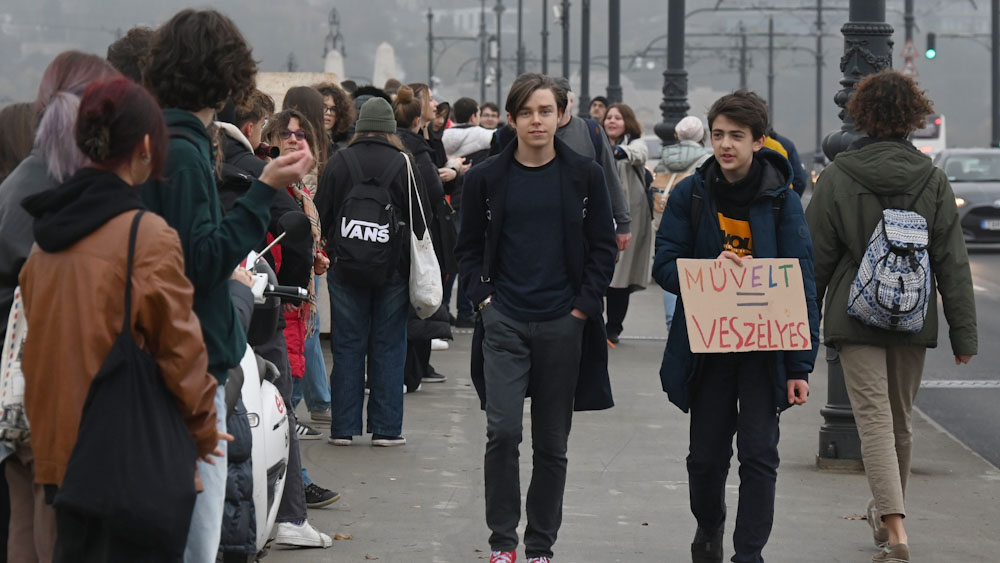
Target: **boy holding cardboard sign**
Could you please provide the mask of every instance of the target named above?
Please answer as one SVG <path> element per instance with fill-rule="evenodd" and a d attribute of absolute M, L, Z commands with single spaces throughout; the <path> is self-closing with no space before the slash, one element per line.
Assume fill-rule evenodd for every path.
<path fill-rule="evenodd" d="M 766 103 L 754 93 L 741 90 L 718 99 L 707 114 L 714 155 L 672 191 L 664 211 L 671 216 L 658 227 L 653 276 L 664 289 L 675 294 L 681 293 L 678 259 L 730 260 L 736 267 L 752 267 L 751 258 L 793 258 L 799 262 L 808 318 L 809 349 L 752 351 L 741 353 L 693 353 L 686 323 L 673 323 L 660 371 L 661 382 L 671 401 L 691 415 L 688 466 L 691 509 L 699 525 L 691 549 L 694 563 L 722 563 L 722 544 L 726 514 L 725 484 L 732 455 L 732 439 L 735 432 L 739 451 L 741 485 L 734 537 L 735 562 L 759 562 L 772 527 L 778 459 L 779 413 L 790 405 L 806 403 L 808 391 L 807 375 L 812 371 L 818 345 L 819 314 L 816 301 L 811 240 L 799 198 L 786 196 L 792 168 L 780 154 L 763 148 L 768 119 Z M 677 315 L 684 314 L 683 298 L 678 301 Z"/>

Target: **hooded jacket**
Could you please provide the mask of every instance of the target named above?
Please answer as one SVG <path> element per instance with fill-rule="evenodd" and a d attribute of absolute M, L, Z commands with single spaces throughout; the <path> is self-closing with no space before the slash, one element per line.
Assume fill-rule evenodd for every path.
<path fill-rule="evenodd" d="M 27 199 L 24 206 L 35 219 L 34 228 L 37 243 L 19 276 L 30 333 L 23 354 L 26 412 L 32 423 L 32 447 L 35 457 L 35 483 L 60 485 L 76 439 L 85 400 L 93 377 L 97 374 L 122 327 L 129 232 L 134 215 L 143 206 L 134 189 L 112 173 L 84 167 L 60 187 Z M 192 309 L 193 289 L 184 274 L 184 259 L 176 232 L 161 218 L 149 212 L 140 220 L 135 251 L 131 329 L 137 344 L 153 357 L 168 390 L 177 398 L 177 404 L 198 447 L 199 456 L 213 451 L 217 442 L 214 400 L 217 383 L 207 372 L 207 355 L 198 320 Z"/>
<path fill-rule="evenodd" d="M 18 276 L 30 253 L 34 240 L 32 229 L 33 218 L 20 204 L 26 197 L 53 189 L 60 184 L 49 173 L 45 159 L 36 147 L 11 173 L 0 185 L 0 320 L 0 338 L 4 337 L 7 327 L 6 321 L 13 303 L 14 291 L 18 283 Z"/>
<path fill-rule="evenodd" d="M 778 351 L 770 352 L 775 403 L 780 411 L 787 408 L 787 378 L 806 379 L 813 368 L 819 344 L 819 312 L 813 275 L 813 248 L 801 203 L 797 197 L 787 197 L 791 192 L 788 187 L 791 171 L 787 160 L 777 153 L 763 148 L 755 157 L 762 165 L 760 186 L 749 207 L 749 218 L 755 258 L 797 258 L 801 266 L 812 346 L 812 350 Z M 681 258 L 714 259 L 723 251 L 715 199 L 707 184 L 708 173 L 719 165 L 712 156 L 671 192 L 657 233 L 653 277 L 665 290 L 680 296 L 680 286 L 676 259 Z M 686 323 L 676 321 L 671 327 L 660 370 L 661 384 L 672 402 L 687 412 L 692 391 L 699 383 L 705 354 L 691 353 Z M 697 228 L 691 224 L 692 192 L 698 192 L 704 203 Z M 675 318 L 684 318 L 683 298 L 678 297 Z M 782 198 L 776 223 L 774 198 Z"/>
<path fill-rule="evenodd" d="M 941 293 L 953 354 L 958 355 L 974 355 L 978 352 L 975 302 L 969 262 L 954 195 L 945 173 L 933 165 L 930 159 L 904 140 L 876 141 L 863 139 L 861 143 L 838 155 L 820 176 L 806 214 L 812 234 L 816 257 L 815 272 L 818 299 L 825 299 L 824 341 L 827 345 L 864 344 L 884 347 L 899 345 L 933 347 L 937 346 L 938 320 L 937 294 Z M 883 207 L 911 209 L 927 219 L 930 237 L 929 253 L 932 273 L 931 288 L 932 294 L 923 330 L 914 334 L 880 329 L 863 324 L 846 314 L 849 292 L 872 233 L 881 219 Z"/>
<path fill-rule="evenodd" d="M 694 141 L 680 141 L 679 143 L 668 145 L 662 148 L 660 161 L 656 171 L 658 173 L 662 172 L 675 173 L 691 172 L 711 156 L 711 151 Z"/>
<path fill-rule="evenodd" d="M 190 112 L 177 109 L 165 109 L 164 116 L 171 133 L 164 174 L 167 181 L 148 182 L 141 190 L 143 200 L 149 210 L 160 215 L 178 232 L 184 252 L 185 272 L 195 289 L 194 309 L 201 324 L 205 343 L 209 356 L 209 370 L 223 385 L 228 370 L 239 364 L 246 347 L 246 337 L 232 305 L 228 282 L 235 268 L 264 236 L 270 217 L 270 206 L 276 191 L 255 178 L 245 196 L 237 201 L 232 211 L 223 217 L 213 167 L 214 157 L 208 132 L 200 120 Z"/>
<path fill-rule="evenodd" d="M 494 131 L 468 124 L 460 124 L 445 130 L 442 135 L 442 140 L 445 151 L 449 157 L 463 157 L 484 151 L 488 153 L 494 133 Z"/>

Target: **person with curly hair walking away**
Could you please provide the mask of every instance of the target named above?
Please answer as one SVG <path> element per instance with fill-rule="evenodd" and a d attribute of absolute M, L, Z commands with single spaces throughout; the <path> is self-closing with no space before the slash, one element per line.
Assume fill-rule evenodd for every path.
<path fill-rule="evenodd" d="M 927 115 L 932 113 L 932 104 L 911 78 L 889 69 L 863 78 L 847 106 L 858 130 L 867 134 L 837 156 L 820 177 L 806 215 L 814 241 L 817 300 L 826 299 L 823 333 L 826 345 L 838 348 L 847 389 L 861 438 L 862 456 L 873 498 L 867 512 L 876 545 L 883 547 L 871 560 L 878 562 L 906 563 L 910 560 L 907 535 L 903 523 L 906 513 L 904 503 L 912 453 L 912 408 L 921 380 L 927 348 L 938 345 L 937 294 L 941 294 L 956 366 L 968 363 L 977 352 L 977 328 L 973 287 L 968 256 L 954 195 L 946 175 L 908 141 L 909 134 L 922 126 Z M 913 333 L 873 326 L 849 314 L 850 298 L 875 230 L 885 228 L 885 214 L 900 210 L 914 212 L 925 222 L 924 233 L 930 235 L 926 250 L 929 256 L 928 295 L 922 327 Z"/>
<path fill-rule="evenodd" d="M 209 370 L 219 381 L 215 399 L 217 411 L 225 412 L 224 391 L 227 371 L 239 364 L 246 347 L 246 336 L 232 303 L 228 280 L 237 266 L 265 235 L 270 217 L 270 206 L 275 192 L 302 178 L 313 166 L 314 159 L 308 147 L 270 162 L 230 212 L 223 217 L 213 166 L 213 145 L 207 129 L 217 111 L 229 97 L 241 104 L 253 92 L 257 67 L 248 44 L 232 20 L 216 11 L 187 9 L 177 13 L 153 34 L 143 79 L 163 108 L 169 135 L 164 182 L 148 182 L 142 189 L 142 197 L 149 210 L 161 215 L 179 234 L 184 252 L 186 273 L 195 288 L 194 309 L 200 321 L 209 359 Z M 219 545 L 227 470 L 225 442 L 219 444 L 223 456 L 213 464 L 199 463 L 199 471 L 204 487 L 196 503 L 185 553 L 185 562 L 215 561 Z M 225 432 L 225 417 L 219 417 L 219 430 Z"/>

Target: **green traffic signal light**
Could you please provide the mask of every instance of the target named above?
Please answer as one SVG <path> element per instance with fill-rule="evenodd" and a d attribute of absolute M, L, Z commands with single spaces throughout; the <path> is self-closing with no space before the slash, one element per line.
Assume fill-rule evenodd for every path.
<path fill-rule="evenodd" d="M 936 34 L 933 32 L 928 32 L 927 35 L 926 42 L 925 57 L 930 60 L 936 58 L 937 54 L 936 47 Z"/>

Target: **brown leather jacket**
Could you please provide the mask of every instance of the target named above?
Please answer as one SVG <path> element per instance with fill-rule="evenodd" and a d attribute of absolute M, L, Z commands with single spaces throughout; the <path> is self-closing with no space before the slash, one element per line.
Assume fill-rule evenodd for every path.
<path fill-rule="evenodd" d="M 21 363 L 25 374 L 25 409 L 31 425 L 31 444 L 35 459 L 35 483 L 60 485 L 77 436 L 83 405 L 91 383 L 120 332 L 123 318 L 127 251 L 130 226 L 136 211 L 128 211 L 115 217 L 65 251 L 54 253 L 43 252 L 36 244 L 19 277 L 29 329 Z M 152 355 L 196 442 L 199 456 L 212 452 L 217 444 L 215 399 L 216 379 L 207 372 L 207 354 L 198 320 L 192 310 L 193 289 L 185 274 L 183 256 L 178 234 L 160 217 L 148 212 L 141 218 L 136 244 L 133 282 L 132 328 L 137 344 Z"/>

